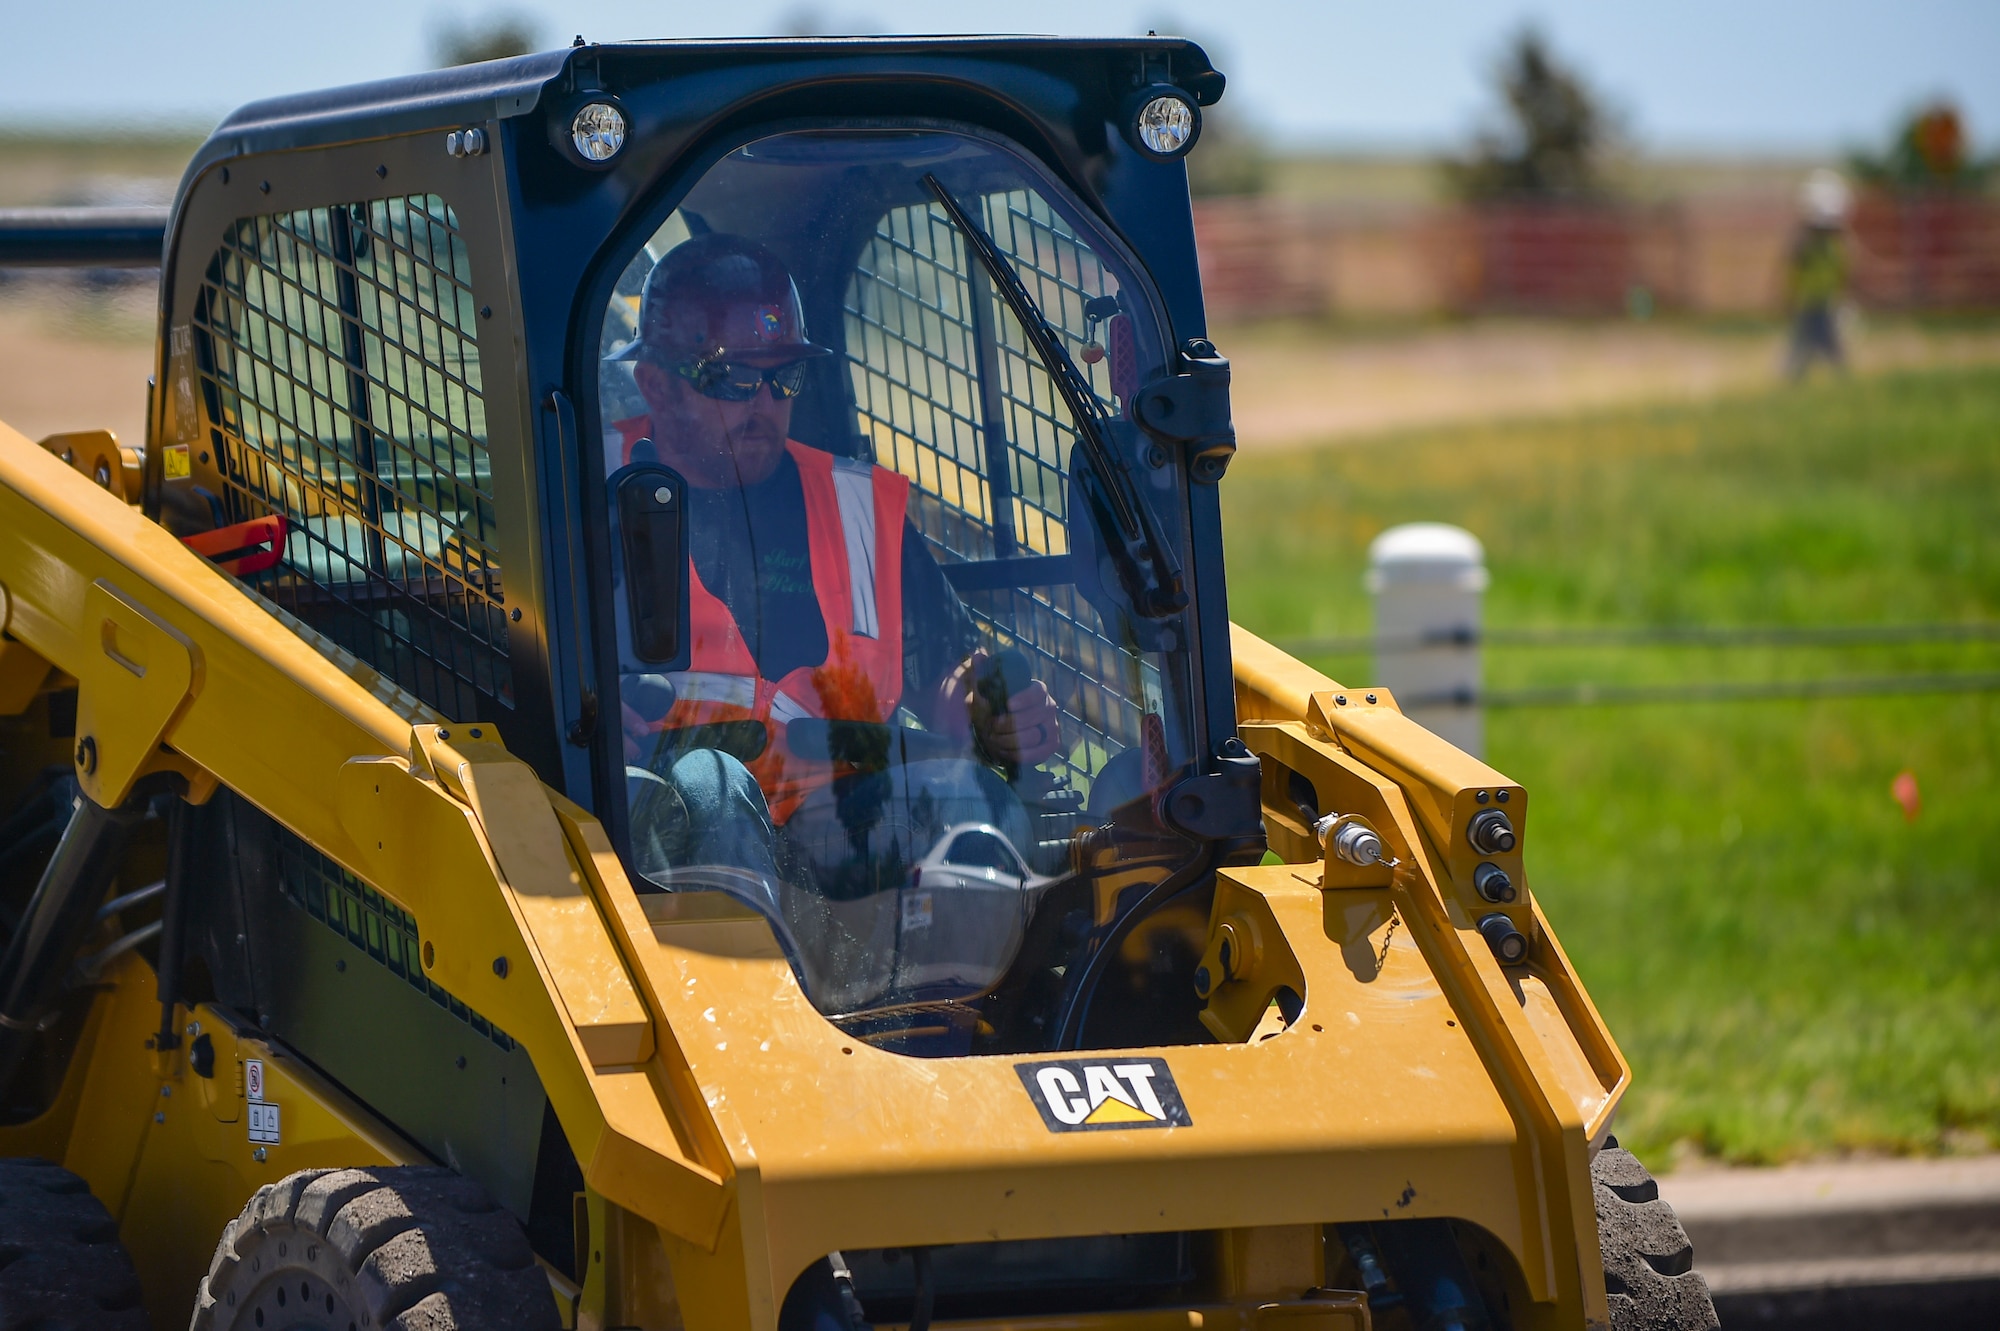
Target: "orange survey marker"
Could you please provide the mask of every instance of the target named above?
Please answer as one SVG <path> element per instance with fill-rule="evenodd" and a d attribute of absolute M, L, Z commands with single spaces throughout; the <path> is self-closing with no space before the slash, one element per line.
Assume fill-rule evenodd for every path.
<path fill-rule="evenodd" d="M 285 517 L 273 514 L 206 532 L 183 537 L 183 543 L 196 552 L 211 559 L 232 575 L 245 576 L 265 571 L 276 565 L 283 552 L 287 525 Z"/>

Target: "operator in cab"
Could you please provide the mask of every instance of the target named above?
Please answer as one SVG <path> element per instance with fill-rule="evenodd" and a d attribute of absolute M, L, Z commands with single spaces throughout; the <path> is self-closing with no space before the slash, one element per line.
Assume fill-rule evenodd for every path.
<path fill-rule="evenodd" d="M 615 355 L 628 360 L 648 414 L 616 423 L 607 435 L 608 470 L 652 463 L 676 471 L 687 487 L 689 657 L 685 669 L 658 676 L 623 665 L 623 732 L 634 858 L 648 877 L 683 866 L 733 866 L 843 900 L 881 889 L 926 851 L 926 827 L 973 820 L 1026 832 L 1026 820 L 997 772 L 1041 762 L 1059 748 L 1058 711 L 1044 683 L 997 670 L 970 617 L 909 517 L 910 482 L 897 471 L 802 444 L 790 436 L 793 408 L 824 348 L 808 340 L 798 289 L 772 252 L 745 238 L 711 233 L 682 242 L 655 265 L 642 292 L 638 337 Z M 908 761 L 910 731 L 923 731 L 922 761 Z"/>

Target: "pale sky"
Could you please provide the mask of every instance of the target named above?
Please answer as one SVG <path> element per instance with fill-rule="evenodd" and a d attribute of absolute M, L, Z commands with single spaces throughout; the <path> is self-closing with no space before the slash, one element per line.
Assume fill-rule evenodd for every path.
<path fill-rule="evenodd" d="M 1229 0 L 1024 0 L 957 5 L 930 0 L 737 0 L 731 5 L 639 0 L 609 5 L 527 0 L 497 7 L 532 17 L 550 46 L 570 39 L 770 33 L 806 22 L 823 31 L 889 32 L 1006 31 L 1087 35 L 1179 30 L 1207 40 L 1230 80 L 1229 103 L 1289 142 L 1429 150 L 1459 142 L 1487 104 L 1487 72 L 1508 35 L 1531 20 L 1615 102 L 1637 142 L 1651 149 L 1816 152 L 1883 140 L 1893 119 L 1922 100 L 1947 95 L 1964 109 L 1979 152 L 2000 146 L 2000 0 L 1489 0 Z M 145 120 L 205 127 L 234 105 L 262 96 L 374 79 L 425 67 L 437 27 L 496 7 L 425 0 L 98 0 L 0 0 L 0 123 Z"/>

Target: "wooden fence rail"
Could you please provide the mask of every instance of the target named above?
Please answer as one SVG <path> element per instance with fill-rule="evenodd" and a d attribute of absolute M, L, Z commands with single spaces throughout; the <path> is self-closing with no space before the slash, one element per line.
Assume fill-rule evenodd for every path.
<path fill-rule="evenodd" d="M 1786 257 L 1797 227 L 1797 214 L 1782 196 L 1696 198 L 1666 205 L 1513 203 L 1480 207 L 1322 205 L 1278 198 L 1210 199 L 1196 202 L 1197 234 L 1210 313 L 1219 322 L 1290 316 L 1394 317 L 1481 312 L 1594 315 L 1673 310 L 1702 314 L 1774 315 L 1784 310 Z M 1855 297 L 1868 308 L 1928 311 L 2000 310 L 2000 199 L 1952 196 L 1903 198 L 1864 195 L 1848 234 Z"/>

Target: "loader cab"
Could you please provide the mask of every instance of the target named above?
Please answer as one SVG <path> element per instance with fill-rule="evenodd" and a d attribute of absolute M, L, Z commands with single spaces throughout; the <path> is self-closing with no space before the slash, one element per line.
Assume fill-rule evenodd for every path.
<path fill-rule="evenodd" d="M 1216 489 L 1231 456 L 1226 362 L 1206 340 L 1183 159 L 1223 81 L 1192 43 L 1149 40 L 787 41 L 596 46 L 244 109 L 195 162 L 177 215 L 150 481 L 168 524 L 244 533 L 216 557 L 299 628 L 423 718 L 491 726 L 549 782 L 597 814 L 662 919 L 690 898 L 725 900 L 765 918 L 814 1005 L 855 1036 L 912 1056 L 1205 1041 L 1193 984 L 1213 869 L 1262 854 L 1255 764 L 1235 741 Z"/>

